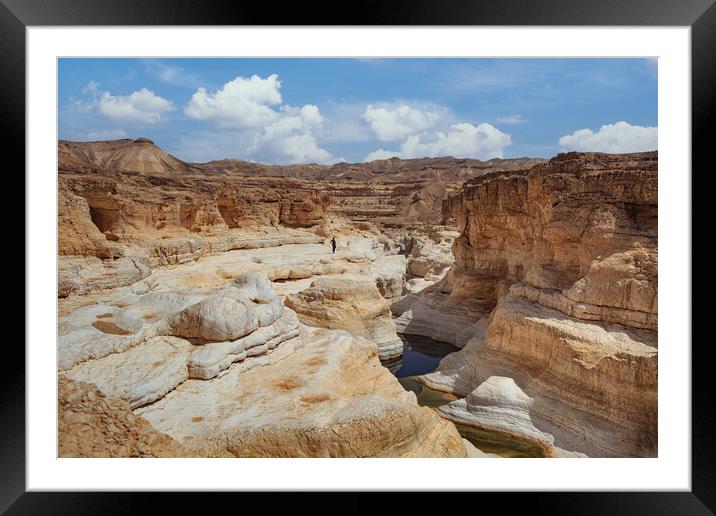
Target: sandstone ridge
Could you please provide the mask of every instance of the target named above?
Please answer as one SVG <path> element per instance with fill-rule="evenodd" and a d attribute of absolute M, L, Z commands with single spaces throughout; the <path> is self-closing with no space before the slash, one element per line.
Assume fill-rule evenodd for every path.
<path fill-rule="evenodd" d="M 655 456 L 657 443 L 657 157 L 656 152 L 621 155 L 590 153 L 566 153 L 524 172 L 496 174 L 468 181 L 462 193 L 451 198 L 445 207 L 458 221 L 462 233 L 453 244 L 455 261 L 441 284 L 443 296 L 454 301 L 470 299 L 492 309 L 474 322 L 474 332 L 461 351 L 444 358 L 437 371 L 423 378 L 429 386 L 467 396 L 494 376 L 510 376 L 532 401 L 529 416 L 538 430 L 551 434 L 559 447 L 596 456 Z M 470 408 L 470 401 L 461 408 L 467 421 L 482 417 Z"/>

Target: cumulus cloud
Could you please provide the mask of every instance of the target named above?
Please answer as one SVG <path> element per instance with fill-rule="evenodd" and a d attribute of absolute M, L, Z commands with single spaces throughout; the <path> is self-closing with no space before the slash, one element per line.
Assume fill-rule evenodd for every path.
<path fill-rule="evenodd" d="M 120 121 L 153 124 L 157 123 L 161 120 L 164 113 L 176 110 L 171 102 L 153 93 L 153 91 L 143 88 L 127 96 L 115 96 L 107 91 L 103 91 L 100 95 L 98 102 L 98 107 L 101 114 L 110 119 Z"/>
<path fill-rule="evenodd" d="M 317 106 L 308 104 L 300 108 L 283 105 L 279 118 L 255 134 L 252 144 L 247 148 L 247 154 L 258 161 L 266 160 L 293 163 L 304 163 L 308 162 L 323 163 L 331 163 L 336 161 L 330 152 L 320 148 L 314 132 L 319 129 L 323 123 L 323 118 Z"/>
<path fill-rule="evenodd" d="M 436 107 L 423 109 L 405 104 L 395 105 L 396 106 L 384 105 L 378 106 L 368 105 L 361 116 L 368 124 L 378 139 L 382 141 L 398 141 L 409 135 L 423 131 L 435 125 L 445 114 L 445 110 Z"/>
<path fill-rule="evenodd" d="M 98 82 L 90 81 L 81 91 L 90 97 L 88 99 L 75 101 L 75 106 L 79 111 L 84 113 L 97 112 L 106 118 L 114 121 L 144 124 L 155 124 L 162 121 L 164 114 L 175 110 L 173 103 L 157 95 L 152 91 L 146 88 L 142 88 L 128 95 L 114 95 L 110 92 L 101 90 Z"/>
<path fill-rule="evenodd" d="M 580 129 L 569 135 L 565 135 L 558 140 L 561 151 L 587 151 L 613 153 L 623 153 L 656 150 L 658 145 L 658 127 L 647 127 L 630 124 L 624 121 L 620 121 L 613 124 L 603 125 L 597 132 L 587 129 Z"/>
<path fill-rule="evenodd" d="M 476 126 L 468 122 L 451 125 L 449 130 L 408 136 L 400 147 L 400 151 L 392 151 L 379 149 L 367 155 L 364 161 L 370 161 L 376 159 L 386 159 L 394 156 L 402 158 L 434 157 L 441 156 L 470 157 L 484 160 L 503 157 L 505 147 L 511 144 L 511 137 L 488 123 L 483 123 Z"/>
<path fill-rule="evenodd" d="M 253 128 L 264 127 L 272 123 L 279 117 L 279 113 L 271 107 L 282 103 L 282 97 L 279 91 L 281 84 L 276 73 L 264 79 L 254 74 L 250 79 L 239 76 L 225 84 L 221 89 L 211 93 L 202 87 L 195 92 L 185 109 L 185 114 L 192 118 L 212 121 L 220 126 L 238 128 Z"/>
<path fill-rule="evenodd" d="M 225 84 L 221 89 L 211 92 L 202 87 L 196 90 L 184 111 L 188 117 L 213 123 L 217 128 L 230 131 L 231 140 L 243 149 L 240 158 L 255 161 L 277 163 L 330 163 L 336 161 L 330 152 L 320 147 L 317 137 L 325 121 L 318 107 L 310 103 L 298 108 L 284 103 L 280 90 L 282 84 L 276 73 L 264 78 L 254 75 L 249 78 L 238 76 Z"/>

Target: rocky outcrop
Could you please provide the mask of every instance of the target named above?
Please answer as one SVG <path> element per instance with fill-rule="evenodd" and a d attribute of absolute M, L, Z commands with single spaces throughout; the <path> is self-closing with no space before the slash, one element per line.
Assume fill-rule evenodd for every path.
<path fill-rule="evenodd" d="M 435 230 L 423 236 L 412 236 L 405 246 L 405 251 L 407 258 L 407 273 L 412 276 L 420 277 L 433 282 L 441 279 L 452 264 L 454 260 L 451 250 L 452 243 L 459 236 L 458 232 L 447 230 Z"/>
<path fill-rule="evenodd" d="M 157 431 L 143 418 L 132 413 L 127 403 L 119 400 L 113 400 L 103 397 L 97 389 L 88 383 L 72 381 L 60 376 L 58 388 L 58 457 L 191 457 L 193 453 L 169 436 Z"/>
<path fill-rule="evenodd" d="M 530 410 L 534 401 L 517 386 L 512 378 L 493 376 L 484 381 L 466 397 L 453 401 L 446 405 L 441 406 L 437 409 L 444 417 L 485 430 L 498 432 L 528 440 L 542 447 L 548 452 L 553 448 L 554 437 L 545 433 L 534 427 L 530 418 Z"/>
<path fill-rule="evenodd" d="M 302 338 L 303 345 L 294 349 L 282 346 L 263 360 L 263 366 L 245 371 L 235 366 L 228 369 L 227 373 L 211 381 L 189 380 L 157 402 L 137 410 L 157 429 L 170 435 L 200 455 L 228 453 L 238 457 L 466 457 L 468 449 L 453 425 L 428 408 L 417 406 L 414 394 L 404 391 L 397 381 L 379 362 L 375 344 L 341 331 L 306 328 Z"/>
<path fill-rule="evenodd" d="M 299 336 L 299 321 L 295 313 L 290 310 L 284 310 L 280 318 L 271 324 L 260 328 L 249 335 L 233 341 L 211 342 L 205 344 L 191 355 L 188 365 L 188 373 L 191 378 L 209 379 L 215 377 L 221 372 L 229 368 L 233 363 L 242 361 L 247 358 L 262 355 L 272 350 L 285 341 L 289 341 Z"/>
<path fill-rule="evenodd" d="M 479 452 L 463 441 L 453 424 L 418 404 L 414 394 L 405 391 L 379 360 L 376 343 L 341 331 L 304 327 L 293 310 L 284 306 L 266 278 L 256 273 L 242 273 L 228 283 L 211 289 L 173 286 L 173 290 L 156 290 L 137 294 L 127 287 L 93 298 L 115 300 L 114 304 L 98 303 L 76 308 L 60 318 L 58 328 L 60 335 L 59 361 L 61 385 L 81 386 L 92 391 L 89 400 L 69 406 L 61 400 L 61 413 L 67 424 L 60 424 L 62 454 L 69 456 L 127 456 L 348 457 L 454 457 L 479 456 Z M 373 282 L 367 281 L 373 299 L 388 305 Z"/>
<path fill-rule="evenodd" d="M 375 278 L 376 285 L 381 295 L 388 300 L 398 300 L 402 295 L 406 272 L 406 258 L 402 255 L 388 255 L 378 257 L 370 263 L 365 272 L 369 276 Z"/>
<path fill-rule="evenodd" d="M 470 298 L 496 308 L 473 326 L 475 333 L 462 350 L 445 358 L 436 372 L 423 378 L 429 386 L 467 396 L 494 376 L 510 377 L 531 401 L 529 419 L 539 431 L 553 435 L 555 446 L 596 456 L 656 456 L 657 441 L 657 153 L 614 155 L 569 153 L 525 172 L 496 174 L 466 183 L 462 196 L 451 198 L 449 207 L 463 231 L 453 246 L 455 262 L 443 281 L 451 299 Z M 466 420 L 484 421 L 485 402 L 465 400 L 460 408 Z M 509 409 L 513 405 L 496 400 L 495 410 Z M 534 431 L 525 423 L 523 433 L 527 438 Z"/>
<path fill-rule="evenodd" d="M 65 375 L 72 380 L 91 382 L 100 389 L 102 394 L 114 399 L 121 399 L 129 403 L 130 409 L 156 401 L 188 379 L 187 363 L 193 347 L 188 341 L 174 337 L 161 336 L 153 338 L 122 353 L 115 353 L 98 360 L 90 360 L 77 365 Z"/>
<path fill-rule="evenodd" d="M 617 155 L 571 153 L 562 155 L 527 172 L 494 174 L 467 183 L 461 196 L 451 198 L 447 208 L 458 222 L 462 233 L 453 246 L 455 263 L 448 274 L 454 289 L 495 302 L 506 286 L 519 281 L 547 290 L 558 290 L 573 302 L 655 314 L 657 213 L 657 153 Z"/>
<path fill-rule="evenodd" d="M 381 360 L 388 360 L 399 357 L 402 353 L 403 345 L 396 333 L 390 310 L 390 302 L 383 298 L 374 283 L 349 279 L 327 278 L 314 281 L 309 288 L 286 298 L 286 305 L 295 311 L 303 323 L 312 326 L 345 330 L 356 336 L 363 337 L 376 345 Z"/>
<path fill-rule="evenodd" d="M 151 268 L 142 257 L 122 257 L 112 260 L 102 260 L 93 256 L 86 257 L 68 257 L 59 261 L 58 270 L 58 297 L 65 297 L 71 294 L 84 294 L 93 291 L 128 286 L 147 278 L 151 273 Z"/>

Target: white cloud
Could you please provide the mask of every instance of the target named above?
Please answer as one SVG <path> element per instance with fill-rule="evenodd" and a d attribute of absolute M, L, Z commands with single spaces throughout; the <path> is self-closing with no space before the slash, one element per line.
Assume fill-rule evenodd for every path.
<path fill-rule="evenodd" d="M 76 110 L 86 114 L 96 112 L 113 121 L 143 124 L 155 124 L 162 121 L 164 114 L 175 110 L 173 103 L 157 95 L 152 91 L 146 88 L 142 88 L 126 96 L 114 95 L 108 91 L 101 90 L 99 82 L 91 81 L 83 87 L 82 92 L 90 98 L 75 100 L 73 105 Z"/>
<path fill-rule="evenodd" d="M 99 83 L 93 80 L 90 80 L 84 88 L 83 86 L 82 92 L 86 94 L 90 94 L 93 95 L 97 93 L 99 88 Z"/>
<path fill-rule="evenodd" d="M 279 148 L 288 158 L 291 162 L 306 163 L 310 162 L 321 163 L 329 163 L 335 161 L 332 155 L 327 151 L 319 147 L 314 136 L 307 133 L 290 135 L 279 142 Z"/>
<path fill-rule="evenodd" d="M 222 127 L 245 128 L 264 127 L 278 119 L 279 113 L 270 106 L 281 104 L 282 98 L 279 91 L 281 84 L 276 73 L 264 79 L 254 74 L 250 79 L 239 76 L 225 84 L 221 89 L 214 92 L 209 92 L 204 88 L 199 88 L 193 95 L 185 110 L 185 114 L 192 118 L 212 121 Z"/>
<path fill-rule="evenodd" d="M 624 121 L 620 121 L 613 124 L 602 125 L 598 132 L 587 129 L 580 129 L 569 135 L 565 135 L 558 140 L 561 151 L 585 151 L 615 153 L 623 153 L 656 150 L 658 145 L 658 127 L 647 127 L 630 124 Z"/>
<path fill-rule="evenodd" d="M 431 107 L 423 109 L 404 104 L 394 106 L 386 105 L 377 106 L 368 105 L 361 116 L 368 124 L 379 140 L 384 141 L 396 141 L 404 138 L 409 135 L 423 131 L 433 126 L 445 116 L 446 112 L 445 108 Z"/>
<path fill-rule="evenodd" d="M 504 133 L 488 123 L 483 123 L 477 126 L 469 123 L 453 124 L 448 131 L 441 131 L 408 136 L 401 145 L 399 152 L 380 149 L 367 155 L 365 160 L 384 159 L 394 156 L 406 159 L 410 158 L 443 156 L 464 157 L 469 157 L 481 159 L 501 158 L 504 152 L 504 148 L 511 144 L 511 138 L 509 134 Z"/>
<path fill-rule="evenodd" d="M 509 115 L 497 118 L 497 122 L 504 124 L 517 124 L 525 122 L 521 115 L 517 114 L 513 114 L 515 115 Z"/>
<path fill-rule="evenodd" d="M 294 163 L 305 163 L 309 162 L 322 163 L 331 163 L 336 161 L 331 153 L 319 147 L 314 131 L 319 129 L 323 123 L 323 118 L 317 106 L 308 104 L 300 108 L 288 106 L 283 106 L 279 118 L 255 134 L 252 145 L 247 149 L 247 154 L 258 161 L 264 161 Z"/>
<path fill-rule="evenodd" d="M 392 151 L 388 151 L 381 148 L 368 154 L 364 159 L 364 162 L 368 162 L 376 160 L 384 160 L 389 159 L 393 157 L 400 157 L 401 152 Z"/>
<path fill-rule="evenodd" d="M 100 92 L 97 104 L 100 113 L 111 120 L 150 124 L 155 124 L 161 121 L 163 113 L 176 110 L 171 102 L 157 95 L 153 91 L 143 88 L 127 96 L 116 96 L 107 91 Z"/>
<path fill-rule="evenodd" d="M 211 122 L 218 128 L 230 131 L 230 138 L 234 145 L 242 149 L 240 157 L 247 160 L 275 163 L 330 163 L 336 161 L 332 154 L 319 146 L 317 136 L 322 130 L 324 119 L 318 107 L 312 104 L 296 107 L 284 104 L 280 91 L 281 82 L 275 73 L 264 79 L 254 74 L 250 79 L 239 76 L 225 84 L 221 89 L 211 93 L 201 87 L 195 92 L 185 109 L 185 114 L 190 117 Z"/>

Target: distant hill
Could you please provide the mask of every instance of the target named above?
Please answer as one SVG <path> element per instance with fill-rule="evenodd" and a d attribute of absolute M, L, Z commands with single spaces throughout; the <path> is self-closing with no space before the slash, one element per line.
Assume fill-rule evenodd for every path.
<path fill-rule="evenodd" d="M 139 138 L 135 140 L 129 139 L 89 142 L 74 142 L 63 140 L 59 141 L 58 158 L 59 168 L 64 170 L 81 171 L 95 170 L 106 171 L 128 171 L 146 173 L 201 173 L 202 169 L 181 160 L 167 153 L 154 144 L 151 140 L 144 138 Z"/>
<path fill-rule="evenodd" d="M 224 174 L 289 177 L 318 180 L 341 179 L 354 181 L 466 180 L 496 171 L 528 169 L 547 160 L 539 158 L 493 159 L 486 161 L 474 159 L 446 157 L 410 159 L 393 158 L 362 163 L 339 163 L 332 165 L 307 164 L 295 165 L 276 165 L 256 163 L 233 159 L 216 160 L 205 163 L 188 163 L 168 154 L 146 138 L 85 142 L 59 141 L 59 170 L 85 172 L 100 171 L 104 172 L 124 171 L 147 173 Z"/>

